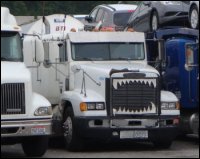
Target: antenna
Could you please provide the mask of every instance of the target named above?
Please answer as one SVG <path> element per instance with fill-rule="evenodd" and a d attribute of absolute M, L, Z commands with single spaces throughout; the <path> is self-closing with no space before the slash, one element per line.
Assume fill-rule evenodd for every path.
<path fill-rule="evenodd" d="M 42 1 L 42 14 L 44 18 L 44 14 L 45 12 L 44 13 L 45 9 L 45 1 Z"/>
<path fill-rule="evenodd" d="M 43 24 L 45 24 L 45 1 L 42 1 L 42 23 L 43 21 L 41 33 L 43 34 L 44 33 L 43 30 Z"/>
<path fill-rule="evenodd" d="M 67 15 L 65 13 L 64 15 L 64 20 L 63 33 L 63 41 L 64 39 L 64 35 L 66 28 L 66 19 Z"/>

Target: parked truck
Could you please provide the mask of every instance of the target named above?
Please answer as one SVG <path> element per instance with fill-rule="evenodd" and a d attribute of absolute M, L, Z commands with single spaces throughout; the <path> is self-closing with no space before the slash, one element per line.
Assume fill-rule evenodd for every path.
<path fill-rule="evenodd" d="M 170 91 L 176 94 L 180 101 L 180 111 L 181 115 L 180 126 L 180 134 L 190 134 L 190 133 L 194 134 L 199 135 L 199 64 L 199 30 L 192 29 L 186 28 L 170 28 L 166 29 L 161 29 L 153 33 L 148 33 L 146 37 L 147 41 L 147 46 L 149 61 L 155 61 L 158 55 L 157 45 L 157 41 L 164 41 L 165 58 L 164 65 L 161 66 L 162 68 L 163 83 L 162 86 L 164 90 Z"/>
<path fill-rule="evenodd" d="M 148 140 L 152 142 L 157 146 L 168 148 L 177 134 L 177 127 L 179 123 L 179 116 L 180 114 L 177 97 L 171 92 L 161 90 L 160 79 L 160 75 L 158 71 L 147 64 L 147 56 L 145 46 L 145 38 L 143 33 L 121 32 L 72 32 L 64 30 L 59 33 L 55 28 L 62 28 L 73 27 L 74 20 L 69 17 L 59 15 L 55 16 L 47 16 L 44 23 L 41 19 L 29 30 L 28 34 L 32 34 L 36 33 L 42 37 L 45 50 L 45 62 L 36 69 L 31 69 L 32 73 L 34 89 L 49 99 L 54 108 L 53 123 L 53 130 L 55 134 L 61 134 L 64 138 L 66 146 L 69 150 L 76 150 L 81 149 L 85 140 L 95 140 L 108 141 L 113 139 L 120 140 L 136 140 L 141 141 Z M 35 48 L 32 42 L 32 38 L 24 38 L 24 44 L 27 53 L 25 58 L 28 66 L 39 65 L 33 60 L 35 57 L 34 51 L 30 48 Z M 50 26 L 51 30 L 50 32 L 43 34 L 37 31 L 47 28 L 46 24 Z M 76 30 L 80 29 L 84 26 L 76 24 Z M 43 29 L 38 28 L 43 25 Z"/>
<path fill-rule="evenodd" d="M 48 137 L 51 133 L 52 117 L 51 104 L 47 99 L 40 95 L 36 93 L 32 92 L 32 86 L 31 75 L 30 71 L 26 67 L 23 61 L 22 42 L 20 38 L 20 28 L 17 24 L 14 16 L 10 14 L 9 9 L 1 6 L 1 144 L 14 144 L 19 142 L 23 144 L 22 145 L 24 151 L 27 156 L 42 156 L 45 152 L 48 146 Z M 37 60 L 41 61 L 43 57 L 39 55 L 42 45 L 37 45 L 38 54 Z M 35 43 L 41 44 L 41 40 L 35 39 Z"/>

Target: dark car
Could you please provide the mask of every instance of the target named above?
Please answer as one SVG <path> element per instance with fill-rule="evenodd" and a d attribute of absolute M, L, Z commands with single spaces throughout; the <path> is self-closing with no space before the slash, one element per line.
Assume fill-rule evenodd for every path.
<path fill-rule="evenodd" d="M 111 5 L 100 5 L 94 8 L 92 12 L 88 15 L 90 16 L 85 17 L 85 23 L 84 21 L 85 27 L 84 25 L 84 30 L 88 31 L 92 31 L 93 29 L 99 25 L 103 28 L 110 28 L 114 30 L 118 29 L 119 27 L 122 31 L 127 25 L 127 23 L 131 15 L 135 10 L 137 7 L 137 5 L 121 4 L 113 4 Z"/>
<path fill-rule="evenodd" d="M 132 27 L 134 30 L 139 31 L 146 32 L 156 30 L 161 27 L 165 26 L 176 25 L 176 26 L 183 25 L 188 25 L 188 19 L 189 1 L 143 1 L 137 8 L 133 14 L 131 16 L 128 23 L 128 27 Z"/>

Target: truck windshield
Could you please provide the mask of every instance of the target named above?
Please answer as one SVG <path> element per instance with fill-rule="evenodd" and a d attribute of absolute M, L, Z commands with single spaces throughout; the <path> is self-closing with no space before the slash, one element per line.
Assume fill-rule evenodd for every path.
<path fill-rule="evenodd" d="M 145 56 L 144 45 L 144 43 L 73 43 L 72 46 L 72 59 L 76 61 L 91 61 L 89 60 L 96 61 L 108 61 L 127 60 L 144 60 Z"/>
<path fill-rule="evenodd" d="M 21 43 L 20 37 L 18 33 L 16 32 L 5 32 L 1 31 L 1 61 L 23 61 L 23 57 Z"/>

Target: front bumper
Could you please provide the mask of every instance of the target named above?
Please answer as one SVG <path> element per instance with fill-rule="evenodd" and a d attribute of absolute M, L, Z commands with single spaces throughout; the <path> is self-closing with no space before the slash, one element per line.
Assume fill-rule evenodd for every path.
<path fill-rule="evenodd" d="M 126 140 L 124 139 L 133 140 L 144 140 L 155 141 L 159 140 L 160 141 L 164 140 L 168 140 L 172 141 L 178 134 L 178 126 L 176 125 L 171 124 L 163 126 L 135 126 L 129 126 L 131 127 L 125 126 L 112 126 L 112 124 L 109 124 L 110 119 L 96 118 L 87 118 L 83 117 L 81 118 L 75 118 L 74 122 L 75 122 L 76 129 L 77 135 L 84 139 L 105 140 Z M 145 137 L 131 138 L 130 136 L 126 138 L 122 137 L 121 133 L 143 132 L 141 131 L 149 133 L 147 137 Z M 95 123 L 97 124 L 92 124 L 90 123 Z"/>
<path fill-rule="evenodd" d="M 14 137 L 31 136 L 36 136 L 51 135 L 52 133 L 52 119 L 40 119 L 34 120 L 36 119 L 33 119 L 29 120 L 15 120 L 5 121 L 1 121 L 1 137 Z"/>

